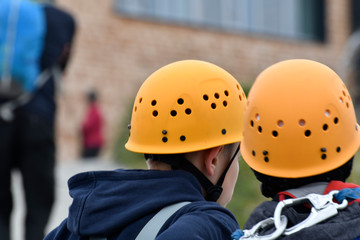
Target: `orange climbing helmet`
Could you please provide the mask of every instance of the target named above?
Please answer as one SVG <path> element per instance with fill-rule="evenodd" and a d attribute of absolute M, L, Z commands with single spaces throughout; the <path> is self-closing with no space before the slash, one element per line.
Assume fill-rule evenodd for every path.
<path fill-rule="evenodd" d="M 339 167 L 348 161 L 357 152 L 360 142 L 360 134 L 352 101 L 348 91 L 346 87 L 338 75 L 328 67 L 315 61 L 300 59 L 294 59 L 280 62 L 269 67 L 258 76 L 248 95 L 248 105 L 245 112 L 244 137 L 241 147 L 241 152 L 244 159 L 251 168 L 266 175 L 284 178 L 298 178 L 312 176 L 324 173 Z"/>
<path fill-rule="evenodd" d="M 246 97 L 240 85 L 234 77 L 220 67 L 207 62 L 195 60 L 185 60 L 172 63 L 161 68 L 148 77 L 139 90 L 135 99 L 130 127 L 130 136 L 125 146 L 128 150 L 139 153 L 158 154 L 170 154 L 190 152 L 241 141 L 243 129 L 243 115 L 246 103 Z"/>

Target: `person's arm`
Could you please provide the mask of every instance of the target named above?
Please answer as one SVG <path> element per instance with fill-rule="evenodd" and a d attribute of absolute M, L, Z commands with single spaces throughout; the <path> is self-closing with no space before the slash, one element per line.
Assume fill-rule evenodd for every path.
<path fill-rule="evenodd" d="M 69 13 L 52 5 L 44 5 L 44 12 L 46 19 L 46 32 L 44 50 L 41 61 L 42 69 L 45 69 L 54 65 L 58 65 L 63 72 L 65 70 L 70 57 L 74 38 L 76 30 L 76 23 L 74 17 Z"/>

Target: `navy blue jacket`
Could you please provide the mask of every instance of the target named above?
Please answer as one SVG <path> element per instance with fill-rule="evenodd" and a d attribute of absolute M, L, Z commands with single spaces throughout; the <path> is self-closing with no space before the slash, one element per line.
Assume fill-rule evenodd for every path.
<path fill-rule="evenodd" d="M 134 239 L 149 220 L 160 210 L 166 206 L 184 201 L 192 202 L 182 208 L 169 218 L 160 230 L 156 239 L 161 240 L 192 239 L 206 240 L 217 239 L 230 239 L 231 233 L 238 228 L 237 222 L 231 212 L 214 202 L 208 202 L 203 197 L 200 185 L 194 176 L 187 172 L 179 170 L 169 171 L 139 170 L 118 170 L 114 171 L 104 171 L 81 173 L 71 178 L 68 183 L 73 202 L 69 210 L 69 217 L 62 222 L 60 226 L 51 232 L 45 239 L 72 240 L 85 239 L 89 236 L 106 237 L 110 239 Z"/>

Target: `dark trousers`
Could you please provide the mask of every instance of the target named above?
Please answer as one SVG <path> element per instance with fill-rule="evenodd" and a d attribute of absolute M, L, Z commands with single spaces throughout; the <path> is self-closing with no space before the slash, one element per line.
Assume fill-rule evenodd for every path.
<path fill-rule="evenodd" d="M 85 146 L 82 152 L 82 158 L 85 159 L 94 158 L 98 156 L 101 149 L 100 147 L 85 148 Z"/>
<path fill-rule="evenodd" d="M 24 189 L 26 206 L 25 229 L 25 240 L 39 240 L 44 238 L 44 232 L 51 210 L 54 200 L 54 190 L 55 192 L 54 179 L 55 151 L 54 136 L 54 130 L 52 125 L 35 115 L 27 113 L 17 115 L 13 122 L 6 122 L 0 119 L 0 238 L 3 240 L 9 240 L 10 218 L 13 205 L 11 189 L 11 171 L 15 168 L 19 170 L 22 176 Z"/>

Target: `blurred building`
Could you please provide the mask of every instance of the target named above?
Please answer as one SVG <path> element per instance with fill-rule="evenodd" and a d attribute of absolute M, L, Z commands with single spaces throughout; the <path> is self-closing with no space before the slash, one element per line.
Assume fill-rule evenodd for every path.
<path fill-rule="evenodd" d="M 59 98 L 60 106 L 58 119 L 59 159 L 76 159 L 79 143 L 78 132 L 85 106 L 82 97 L 84 92 L 93 87 L 98 89 L 102 107 L 106 121 L 106 135 L 109 153 L 119 128 L 127 128 L 127 123 L 121 121 L 130 109 L 137 90 L 146 77 L 161 66 L 177 60 L 188 59 L 197 59 L 209 61 L 223 67 L 235 76 L 242 85 L 250 85 L 258 73 L 268 66 L 278 61 L 291 58 L 307 58 L 323 62 L 339 72 L 351 89 L 356 89 L 356 82 L 346 72 L 350 65 L 348 60 L 353 58 L 354 50 L 349 50 L 348 38 L 360 24 L 360 15 L 355 13 L 360 11 L 360 2 L 354 0 L 201 0 L 57 0 L 58 5 L 74 13 L 78 23 L 78 33 L 72 60 L 63 85 L 63 95 Z"/>

